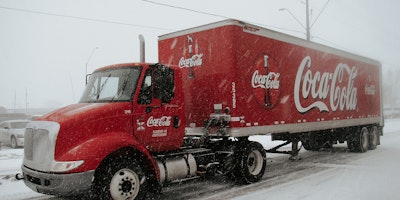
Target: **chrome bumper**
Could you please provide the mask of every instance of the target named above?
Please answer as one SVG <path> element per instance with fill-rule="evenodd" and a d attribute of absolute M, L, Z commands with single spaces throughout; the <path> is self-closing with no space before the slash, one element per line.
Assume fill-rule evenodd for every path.
<path fill-rule="evenodd" d="M 31 189 L 36 192 L 52 195 L 61 196 L 68 196 L 87 193 L 86 192 L 90 191 L 94 175 L 94 170 L 86 172 L 81 173 L 63 174 L 59 174 L 39 172 L 28 168 L 22 165 L 23 179 L 26 185 Z"/>

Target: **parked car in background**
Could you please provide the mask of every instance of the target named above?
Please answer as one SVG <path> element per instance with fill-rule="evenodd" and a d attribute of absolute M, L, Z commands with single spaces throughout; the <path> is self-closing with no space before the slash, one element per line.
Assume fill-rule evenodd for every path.
<path fill-rule="evenodd" d="M 23 147 L 24 145 L 24 135 L 26 126 L 29 121 L 30 120 L 7 120 L 9 121 L 4 121 L 0 123 L 0 143 L 2 144 L 9 145 L 13 148 Z"/>

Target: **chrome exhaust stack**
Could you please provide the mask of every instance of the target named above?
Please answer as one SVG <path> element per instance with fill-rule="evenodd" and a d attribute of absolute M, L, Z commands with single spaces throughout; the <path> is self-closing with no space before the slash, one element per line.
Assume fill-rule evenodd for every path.
<path fill-rule="evenodd" d="M 140 62 L 145 62 L 145 42 L 144 38 L 142 34 L 139 34 L 140 48 Z"/>

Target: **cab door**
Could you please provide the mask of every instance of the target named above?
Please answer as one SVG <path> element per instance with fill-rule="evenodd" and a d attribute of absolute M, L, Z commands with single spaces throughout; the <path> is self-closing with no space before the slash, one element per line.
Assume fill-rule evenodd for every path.
<path fill-rule="evenodd" d="M 155 152 L 173 150 L 179 149 L 183 145 L 184 128 L 184 124 L 181 123 L 184 116 L 183 108 L 181 100 L 175 97 L 175 84 L 174 71 L 167 67 L 159 65 L 154 65 L 147 68 L 144 74 L 135 106 L 134 117 L 134 129 L 135 135 L 139 141 L 145 145 L 149 150 Z"/>

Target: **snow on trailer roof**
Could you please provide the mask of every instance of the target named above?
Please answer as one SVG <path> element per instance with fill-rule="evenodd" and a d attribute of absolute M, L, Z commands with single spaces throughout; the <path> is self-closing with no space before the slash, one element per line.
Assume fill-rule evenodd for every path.
<path fill-rule="evenodd" d="M 159 40 L 163 40 L 172 38 L 193 33 L 212 29 L 220 27 L 232 25 L 242 27 L 244 32 L 266 37 L 285 42 L 317 50 L 356 60 L 381 67 L 381 63 L 379 61 L 366 57 L 349 52 L 321 44 L 310 41 L 305 40 L 300 38 L 276 31 L 259 26 L 242 21 L 234 19 L 228 19 L 226 20 L 220 21 L 204 25 L 170 33 L 159 36 Z"/>

